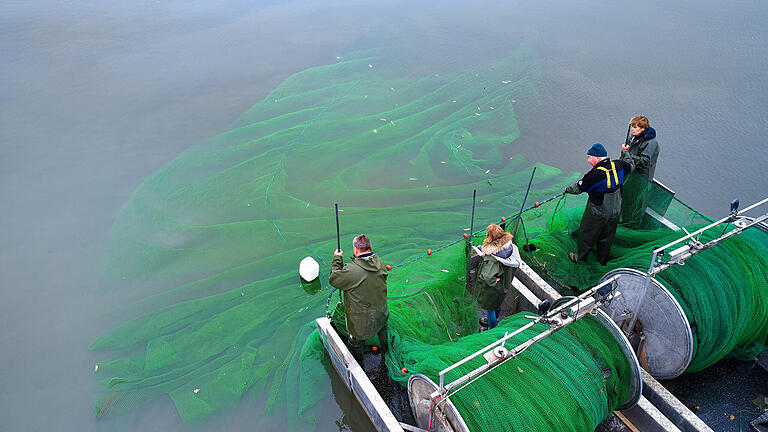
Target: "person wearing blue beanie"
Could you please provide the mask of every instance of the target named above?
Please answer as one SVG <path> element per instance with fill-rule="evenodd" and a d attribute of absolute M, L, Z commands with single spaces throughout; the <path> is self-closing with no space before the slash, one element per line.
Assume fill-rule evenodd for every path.
<path fill-rule="evenodd" d="M 615 236 L 622 202 L 622 187 L 625 179 L 632 169 L 631 165 L 623 161 L 613 161 L 608 158 L 606 149 L 601 143 L 594 143 L 587 152 L 587 161 L 593 168 L 579 181 L 565 188 L 564 192 L 572 194 L 588 193 L 589 197 L 580 225 L 577 251 L 568 253 L 569 259 L 575 263 L 586 261 L 592 249 L 596 246 L 598 262 L 602 265 L 606 264 L 609 258 L 610 248 Z"/>
<path fill-rule="evenodd" d="M 592 145 L 592 147 L 588 150 L 587 154 L 590 156 L 602 157 L 606 157 L 607 156 L 607 152 L 603 145 L 599 143 L 596 143 Z"/>

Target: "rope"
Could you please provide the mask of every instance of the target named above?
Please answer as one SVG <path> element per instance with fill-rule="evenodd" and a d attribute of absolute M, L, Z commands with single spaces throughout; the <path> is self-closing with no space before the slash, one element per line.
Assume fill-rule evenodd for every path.
<path fill-rule="evenodd" d="M 517 216 L 518 214 L 523 213 L 547 203 L 559 197 L 564 197 L 564 193 L 560 193 L 543 201 L 538 202 L 538 206 L 534 204 L 526 208 L 521 212 L 507 218 L 510 219 Z M 412 263 L 428 256 L 427 252 L 403 262 L 391 267 L 393 271 L 394 270 L 405 265 Z M 431 252 L 434 253 L 446 248 L 452 246 L 461 241 L 466 240 L 462 238 L 439 247 L 435 249 Z M 472 236 L 479 234 L 485 231 L 485 229 L 481 229 L 472 233 Z M 500 219 L 499 222 L 503 222 Z M 557 210 L 557 207 L 554 209 Z M 559 201 L 558 204 L 559 207 Z"/>

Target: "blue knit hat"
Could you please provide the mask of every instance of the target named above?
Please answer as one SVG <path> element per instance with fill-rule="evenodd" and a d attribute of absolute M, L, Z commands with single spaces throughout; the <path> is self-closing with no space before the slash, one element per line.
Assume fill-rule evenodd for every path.
<path fill-rule="evenodd" d="M 591 156 L 601 157 L 605 157 L 607 156 L 607 152 L 603 145 L 599 143 L 594 143 L 588 151 L 587 154 Z"/>

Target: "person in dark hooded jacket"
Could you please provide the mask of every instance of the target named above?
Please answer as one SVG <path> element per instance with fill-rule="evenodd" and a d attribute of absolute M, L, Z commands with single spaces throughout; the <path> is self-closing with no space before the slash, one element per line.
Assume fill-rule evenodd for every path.
<path fill-rule="evenodd" d="M 388 347 L 387 334 L 387 323 L 389 315 L 387 300 L 387 272 L 381 258 L 372 253 L 370 239 L 362 234 L 355 237 L 353 243 L 354 258 L 346 264 L 343 263 L 343 251 L 337 249 L 334 253 L 329 280 L 330 284 L 343 292 L 343 302 L 347 328 L 349 335 L 349 346 L 353 355 L 360 365 L 363 366 L 363 350 L 367 339 L 377 335 L 381 346 L 382 354 L 386 352 Z"/>
<path fill-rule="evenodd" d="M 657 134 L 655 129 L 651 127 L 648 118 L 644 116 L 635 116 L 630 121 L 631 136 L 630 134 L 622 149 L 620 160 L 629 163 L 635 173 L 640 175 L 649 181 L 653 181 L 659 152 L 659 145 L 656 139 Z"/>
<path fill-rule="evenodd" d="M 621 214 L 622 222 L 631 226 L 637 226 L 642 222 L 648 202 L 648 197 L 651 190 L 659 153 L 659 145 L 656 139 L 656 130 L 650 126 L 648 118 L 644 116 L 635 116 L 630 121 L 630 133 L 622 149 L 620 159 L 630 164 L 634 173 L 628 180 L 624 187 Z"/>
<path fill-rule="evenodd" d="M 478 305 L 486 311 L 487 320 L 481 323 L 490 329 L 494 328 L 501 317 L 501 306 L 511 286 L 514 275 L 520 264 L 521 260 L 517 247 L 514 243 L 512 234 L 504 231 L 499 225 L 490 224 L 487 228 L 482 248 L 479 253 L 483 258 L 475 285 Z"/>

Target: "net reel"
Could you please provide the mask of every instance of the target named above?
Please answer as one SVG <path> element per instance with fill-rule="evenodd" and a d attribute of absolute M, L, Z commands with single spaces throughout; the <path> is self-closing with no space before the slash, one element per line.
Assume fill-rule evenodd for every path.
<path fill-rule="evenodd" d="M 433 431 L 465 431 L 469 430 L 456 406 L 452 403 L 450 397 L 489 372 L 521 354 L 527 349 L 567 326 L 588 315 L 593 316 L 603 324 L 619 345 L 631 368 L 630 389 L 627 399 L 619 409 L 623 409 L 635 405 L 641 396 L 642 382 L 639 363 L 632 347 L 622 332 L 608 316 L 598 308 L 612 302 L 618 295 L 616 281 L 623 276 L 617 275 L 604 281 L 576 297 L 564 298 L 557 300 L 550 311 L 550 303 L 546 301 L 539 304 L 539 316 L 525 316 L 531 319 L 530 323 L 510 333 L 439 372 L 439 384 L 434 382 L 430 378 L 420 374 L 415 374 L 410 377 L 408 383 L 409 396 L 413 413 L 419 427 Z M 485 364 L 448 383 L 444 382 L 446 374 L 473 359 L 483 355 Z M 528 329 L 538 323 L 543 323 L 549 326 L 546 330 L 512 348 L 506 348 L 505 343 L 516 335 Z"/>
<path fill-rule="evenodd" d="M 675 265 L 684 265 L 687 259 L 726 240 L 753 226 L 768 234 L 768 213 L 755 218 L 740 215 L 745 212 L 768 202 L 767 198 L 738 212 L 739 200 L 732 201 L 729 216 L 710 224 L 675 241 L 654 250 L 648 273 L 629 268 L 614 269 L 603 276 L 602 281 L 612 280 L 617 276 L 622 276 L 617 282 L 617 291 L 622 294 L 615 300 L 600 307 L 621 329 L 631 342 L 643 368 L 657 379 L 672 379 L 682 374 L 688 367 L 693 359 L 694 349 L 693 335 L 697 329 L 693 327 L 680 304 L 666 287 L 654 276 Z M 735 228 L 705 243 L 698 240 L 701 233 L 720 226 L 725 223 L 732 223 Z M 685 244 L 672 249 L 681 243 Z"/>

